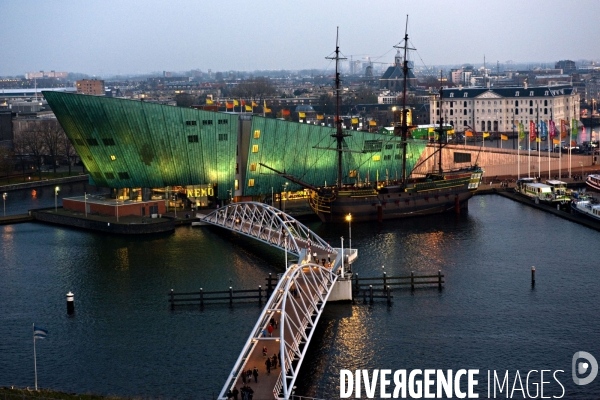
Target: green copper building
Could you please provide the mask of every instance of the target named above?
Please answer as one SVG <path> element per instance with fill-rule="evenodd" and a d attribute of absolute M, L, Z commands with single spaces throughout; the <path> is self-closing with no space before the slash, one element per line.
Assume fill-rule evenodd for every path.
<path fill-rule="evenodd" d="M 263 200 L 273 192 L 280 193 L 287 180 L 259 165 L 262 163 L 316 186 L 335 184 L 337 171 L 334 128 L 260 117 L 249 113 L 234 114 L 155 104 L 139 101 L 54 92 L 43 92 L 45 97 L 90 174 L 91 184 L 112 188 L 130 198 L 135 191 L 148 198 L 168 188 L 183 193 L 199 206 L 207 206 L 234 197 L 246 200 Z M 399 137 L 351 130 L 345 141 L 343 163 L 344 183 L 354 184 L 359 181 L 394 180 L 401 172 L 401 145 Z M 426 142 L 409 143 L 407 170 L 411 170 L 425 148 Z M 299 191 L 304 189 L 299 185 L 288 182 L 287 191 Z"/>

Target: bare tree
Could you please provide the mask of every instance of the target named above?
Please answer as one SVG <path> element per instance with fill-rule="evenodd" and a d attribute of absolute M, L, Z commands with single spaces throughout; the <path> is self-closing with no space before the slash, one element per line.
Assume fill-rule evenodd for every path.
<path fill-rule="evenodd" d="M 28 154 L 27 146 L 22 135 L 16 135 L 13 141 L 13 147 L 15 156 L 19 157 L 21 165 L 21 169 L 23 176 L 23 180 L 25 180 L 25 163 L 24 159 Z"/>
<path fill-rule="evenodd" d="M 277 91 L 269 79 L 264 77 L 260 77 L 243 81 L 235 87 L 231 89 L 230 93 L 232 97 L 236 97 L 261 101 L 266 97 L 274 95 L 278 92 Z"/>
<path fill-rule="evenodd" d="M 62 136 L 60 140 L 60 154 L 64 156 L 68 164 L 69 172 L 69 177 L 71 174 L 71 170 L 73 162 L 76 158 L 77 154 L 71 141 L 63 131 Z"/>
<path fill-rule="evenodd" d="M 57 156 L 58 156 L 60 150 L 60 146 L 62 142 L 62 137 L 64 134 L 64 132 L 60 126 L 57 121 L 49 121 L 41 125 L 41 135 L 44 146 L 48 156 L 51 158 L 54 175 L 56 175 Z"/>
<path fill-rule="evenodd" d="M 41 169 L 42 165 L 43 157 L 45 153 L 45 147 L 41 132 L 37 131 L 26 131 L 22 133 L 22 138 L 28 153 L 34 157 L 37 169 L 38 169 L 39 178 L 41 179 Z"/>
<path fill-rule="evenodd" d="M 7 183 L 10 184 L 10 173 L 12 172 L 14 165 L 14 157 L 11 150 L 4 146 L 0 146 L 0 174 L 4 175 L 7 179 Z"/>

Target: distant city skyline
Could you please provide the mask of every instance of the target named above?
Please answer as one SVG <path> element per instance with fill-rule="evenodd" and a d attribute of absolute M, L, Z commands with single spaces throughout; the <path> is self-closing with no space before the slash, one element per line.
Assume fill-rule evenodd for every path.
<path fill-rule="evenodd" d="M 311 0 L 296 2 L 243 1 L 233 0 L 223 3 L 180 0 L 143 2 L 105 0 L 47 2 L 33 0 L 28 2 L 0 1 L 0 13 L 3 17 L 3 39 L 0 43 L 0 76 L 14 76 L 36 71 L 66 71 L 101 76 L 148 74 L 160 71 L 180 72 L 198 69 L 204 72 L 278 70 L 333 69 L 331 62 L 325 59 L 335 48 L 336 26 L 339 26 L 340 48 L 345 57 L 361 60 L 368 56 L 373 61 L 392 63 L 396 50 L 392 47 L 403 39 L 406 14 L 409 14 L 408 30 L 410 42 L 418 50 L 412 57 L 416 67 L 439 65 L 482 64 L 484 56 L 491 69 L 510 60 L 517 64 L 546 63 L 561 60 L 599 60 L 598 30 L 593 27 L 600 13 L 597 0 L 579 0 L 568 2 L 555 0 L 453 1 L 362 1 L 326 2 Z"/>

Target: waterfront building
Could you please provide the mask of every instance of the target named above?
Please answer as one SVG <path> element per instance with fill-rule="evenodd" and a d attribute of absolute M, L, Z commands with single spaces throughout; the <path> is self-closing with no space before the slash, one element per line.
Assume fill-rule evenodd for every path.
<path fill-rule="evenodd" d="M 104 80 L 97 80 L 95 79 L 91 80 L 85 79 L 76 81 L 76 88 L 78 94 L 99 95 L 104 96 L 105 92 Z"/>
<path fill-rule="evenodd" d="M 337 171 L 335 145 L 331 127 L 261 117 L 250 113 L 225 113 L 122 99 L 51 92 L 44 92 L 45 97 L 90 174 L 90 179 L 96 186 L 113 188 L 113 196 L 129 200 L 134 193 L 144 201 L 151 200 L 171 192 L 198 207 L 215 206 L 231 199 L 271 201 L 273 193 L 287 197 L 292 192 L 302 195 L 304 188 L 262 167 L 261 163 L 294 176 L 312 185 L 336 184 Z M 344 182 L 355 183 L 359 177 L 373 181 L 378 177 L 393 176 L 398 172 L 401 148 L 399 144 L 386 143 L 386 137 L 381 134 L 351 130 L 345 140 L 346 155 L 343 160 Z M 416 163 L 425 145 L 412 151 L 408 168 Z"/>
<path fill-rule="evenodd" d="M 579 94 L 571 85 L 529 87 L 526 85 L 518 87 L 473 87 L 467 88 L 459 87 L 443 89 L 443 100 L 440 104 L 439 95 L 435 95 L 430 98 L 430 123 L 439 123 L 441 114 L 445 122 L 453 125 L 458 133 L 471 129 L 479 132 L 512 132 L 514 121 L 523 123 L 525 130 L 529 131 L 529 121 L 548 120 L 560 121 L 562 119 L 569 121 L 573 118 L 579 119 Z"/>

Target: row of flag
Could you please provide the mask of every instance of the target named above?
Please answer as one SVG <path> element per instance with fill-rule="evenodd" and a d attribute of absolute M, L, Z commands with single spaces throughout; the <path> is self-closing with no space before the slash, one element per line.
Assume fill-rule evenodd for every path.
<path fill-rule="evenodd" d="M 537 137 L 537 133 L 540 133 L 541 138 L 545 138 L 549 135 L 551 140 L 557 136 L 557 129 L 554 121 L 550 120 L 547 125 L 545 121 L 542 121 L 538 124 L 531 120 L 529 130 L 529 139 L 532 140 L 542 141 Z M 560 139 L 564 139 L 568 136 L 569 129 L 567 126 L 568 121 L 561 119 L 560 122 Z M 572 118 L 571 122 L 570 131 L 572 138 L 576 138 L 578 133 L 578 121 Z M 521 140 L 525 139 L 525 131 L 523 123 L 515 121 L 518 131 L 519 139 Z M 558 140 L 556 142 L 561 143 Z"/>
<path fill-rule="evenodd" d="M 206 104 L 209 105 L 224 106 L 228 109 L 232 109 L 239 106 L 244 107 L 247 112 L 253 112 L 253 107 L 257 107 L 259 105 L 252 100 L 249 106 L 245 100 L 233 100 L 232 102 L 226 101 L 223 103 L 210 99 L 206 99 Z M 265 113 L 269 113 L 273 111 L 267 107 L 266 101 L 264 101 L 263 109 Z M 351 125 L 359 125 L 359 118 L 351 118 Z M 287 109 L 282 109 L 282 115 L 287 116 L 291 115 L 291 111 Z M 299 118 L 306 118 L 306 112 L 298 112 Z M 324 114 L 317 114 L 316 117 L 317 120 L 324 120 Z M 369 120 L 369 126 L 377 126 L 377 122 L 373 120 Z"/>

